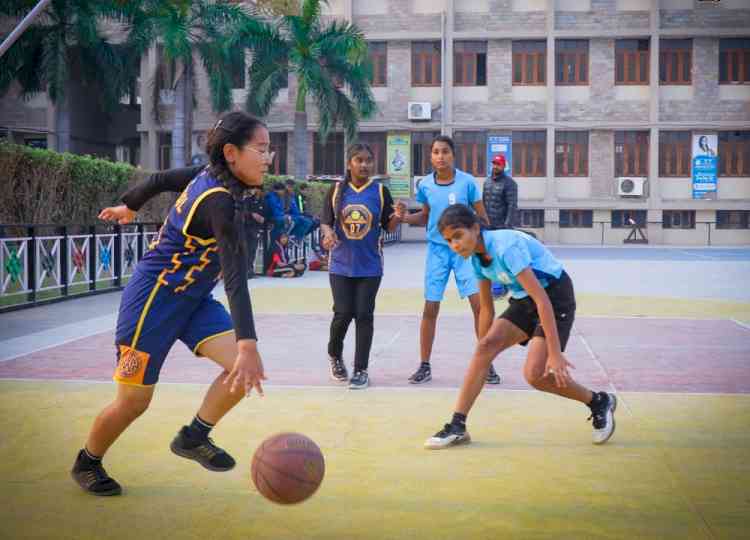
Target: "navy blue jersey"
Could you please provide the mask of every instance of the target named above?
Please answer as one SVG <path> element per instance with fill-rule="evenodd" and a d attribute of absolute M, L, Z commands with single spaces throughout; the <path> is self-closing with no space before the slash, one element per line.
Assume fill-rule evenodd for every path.
<path fill-rule="evenodd" d="M 199 238 L 188 233 L 189 226 L 197 208 L 206 197 L 215 192 L 229 192 L 226 188 L 206 171 L 203 171 L 190 182 L 178 198 L 164 222 L 155 241 L 138 265 L 137 273 L 155 278 L 161 287 L 165 287 L 176 293 L 182 293 L 196 298 L 206 296 L 214 287 L 221 274 L 217 242 L 215 238 Z"/>
<path fill-rule="evenodd" d="M 368 277 L 381 276 L 383 272 L 383 256 L 381 234 L 383 224 L 393 213 L 391 196 L 382 184 L 371 181 L 359 188 L 350 183 L 337 184 L 331 193 L 330 203 L 326 205 L 330 211 L 338 207 L 341 211 L 335 216 L 331 216 L 340 243 L 331 253 L 330 273 L 350 277 Z M 341 200 L 336 204 L 336 200 L 339 196 Z"/>

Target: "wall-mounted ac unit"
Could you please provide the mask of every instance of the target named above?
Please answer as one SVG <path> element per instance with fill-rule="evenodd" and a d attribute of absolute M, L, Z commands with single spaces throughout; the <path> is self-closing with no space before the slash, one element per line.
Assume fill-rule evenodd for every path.
<path fill-rule="evenodd" d="M 431 120 L 432 115 L 432 111 L 430 102 L 408 102 L 408 120 Z"/>
<path fill-rule="evenodd" d="M 622 177 L 616 178 L 617 186 L 617 194 L 621 196 L 629 196 L 642 197 L 645 193 L 645 184 L 648 178 L 638 177 Z"/>

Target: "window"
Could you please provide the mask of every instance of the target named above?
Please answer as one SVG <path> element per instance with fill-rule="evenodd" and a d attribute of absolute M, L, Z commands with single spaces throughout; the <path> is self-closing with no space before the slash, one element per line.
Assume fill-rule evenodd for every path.
<path fill-rule="evenodd" d="M 327 138 L 324 145 L 321 142 L 319 132 L 314 132 L 313 161 L 313 173 L 319 175 L 344 175 L 345 167 L 345 160 L 344 137 L 344 133 L 331 133 Z"/>
<path fill-rule="evenodd" d="M 158 169 L 163 170 L 168 169 L 172 167 L 171 155 L 172 153 L 172 135 L 168 132 L 158 132 L 159 154 L 159 158 Z"/>
<path fill-rule="evenodd" d="M 719 78 L 719 84 L 741 84 L 750 82 L 750 38 L 733 38 L 731 39 L 720 39 Z"/>
<path fill-rule="evenodd" d="M 520 227 L 533 228 L 544 228 L 544 209 L 520 209 L 518 215 L 518 224 Z"/>
<path fill-rule="evenodd" d="M 560 210 L 559 223 L 560 228 L 593 228 L 593 210 Z"/>
<path fill-rule="evenodd" d="M 487 86 L 487 42 L 456 42 L 454 45 L 454 86 Z"/>
<path fill-rule="evenodd" d="M 692 53 L 692 39 L 662 39 L 660 42 L 660 62 L 659 66 L 660 76 L 660 84 L 665 85 L 687 85 L 691 84 Z"/>
<path fill-rule="evenodd" d="M 486 134 L 483 132 L 454 132 L 454 140 L 456 144 L 456 158 L 455 163 L 456 167 L 474 176 L 483 177 L 487 176 L 486 159 Z"/>
<path fill-rule="evenodd" d="M 387 86 L 387 42 L 370 42 L 368 45 L 369 57 L 372 64 L 372 73 L 371 86 L 378 87 L 382 87 Z"/>
<path fill-rule="evenodd" d="M 270 150 L 275 153 L 274 160 L 269 169 L 269 174 L 279 175 L 283 175 L 287 174 L 287 140 L 288 136 L 286 132 L 274 132 L 270 134 Z"/>
<path fill-rule="evenodd" d="M 649 156 L 649 134 L 645 131 L 617 131 L 615 134 L 615 177 L 624 177 L 631 176 L 648 177 Z"/>
<path fill-rule="evenodd" d="M 512 134 L 512 157 L 513 175 L 519 177 L 542 177 L 546 176 L 546 131 L 514 131 Z"/>
<path fill-rule="evenodd" d="M 556 81 L 557 85 L 588 85 L 589 44 L 588 40 L 566 40 L 562 39 L 556 41 Z"/>
<path fill-rule="evenodd" d="M 616 40 L 615 49 L 616 62 L 615 69 L 615 83 L 619 85 L 649 85 L 649 39 L 623 39 L 621 40 Z"/>
<path fill-rule="evenodd" d="M 244 48 L 240 47 L 233 47 L 229 49 L 230 63 L 230 70 L 232 82 L 232 89 L 245 89 L 245 63 Z"/>
<path fill-rule="evenodd" d="M 662 229 L 695 229 L 695 216 L 696 214 L 694 210 L 663 210 L 662 225 Z"/>
<path fill-rule="evenodd" d="M 634 224 L 640 227 L 645 227 L 647 222 L 647 210 L 613 210 L 611 216 L 611 226 L 613 229 L 620 228 L 631 228 Z"/>
<path fill-rule="evenodd" d="M 512 41 L 513 68 L 513 85 L 542 85 L 546 84 L 546 41 Z"/>
<path fill-rule="evenodd" d="M 717 210 L 716 215 L 716 225 L 717 229 L 750 229 L 750 210 Z"/>
<path fill-rule="evenodd" d="M 412 86 L 440 86 L 441 82 L 441 49 L 440 42 L 412 42 Z"/>
<path fill-rule="evenodd" d="M 588 140 L 589 136 L 588 132 L 582 131 L 578 132 L 572 131 L 561 131 L 555 133 L 555 175 L 558 177 L 584 177 L 588 176 Z"/>
<path fill-rule="evenodd" d="M 687 131 L 659 131 L 659 175 L 663 177 L 690 177 L 691 173 L 691 132 Z"/>
<path fill-rule="evenodd" d="M 387 173 L 386 162 L 386 132 L 359 132 L 358 142 L 364 143 L 369 145 L 373 151 L 375 168 L 372 175 L 384 175 Z"/>
<path fill-rule="evenodd" d="M 725 131 L 718 134 L 719 148 L 719 167 L 718 176 L 750 176 L 750 131 Z"/>
<path fill-rule="evenodd" d="M 412 132 L 412 164 L 414 176 L 423 176 L 428 174 L 432 171 L 432 167 L 430 159 L 430 148 L 432 142 L 441 132 Z"/>

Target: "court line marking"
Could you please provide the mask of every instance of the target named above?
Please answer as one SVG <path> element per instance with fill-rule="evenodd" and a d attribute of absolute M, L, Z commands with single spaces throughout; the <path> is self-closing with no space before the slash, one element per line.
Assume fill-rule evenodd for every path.
<path fill-rule="evenodd" d="M 677 496 L 682 497 L 688 509 L 693 513 L 699 516 L 708 537 L 717 538 L 705 517 L 699 509 L 687 495 L 688 491 L 686 486 L 681 481 L 670 461 L 666 451 L 660 449 L 661 458 L 662 462 L 670 477 L 678 493 Z M 576 331 L 576 334 L 583 343 L 592 359 L 599 367 L 607 378 L 610 388 L 615 391 L 619 401 L 623 404 L 634 423 L 641 432 L 645 433 L 643 428 L 639 420 L 628 403 L 617 390 L 609 374 L 606 369 L 600 361 L 586 339 L 580 332 Z"/>
<path fill-rule="evenodd" d="M 682 253 L 690 257 L 696 257 L 711 261 L 723 261 L 725 260 L 718 257 L 713 257 L 705 255 L 698 253 L 693 253 L 689 251 L 685 250 L 674 250 L 678 253 Z"/>
<path fill-rule="evenodd" d="M 747 324 L 742 322 L 735 319 L 729 319 L 733 322 L 743 328 L 747 330 L 750 330 L 750 325 Z"/>
<path fill-rule="evenodd" d="M 114 385 L 116 384 L 111 378 L 105 379 L 68 379 L 0 377 L 0 384 L 5 382 L 18 383 L 30 383 L 95 384 L 99 385 L 108 384 Z M 335 390 L 340 391 L 345 395 L 358 395 L 362 393 L 358 391 L 350 391 L 345 383 L 337 384 L 325 382 L 320 384 L 303 385 L 295 384 L 273 384 L 263 383 L 263 388 L 301 390 Z M 729 393 L 725 392 L 690 392 L 642 391 L 624 391 L 625 394 L 652 396 L 723 397 L 733 397 L 750 396 L 750 392 Z M 401 386 L 380 386 L 376 384 L 368 387 L 367 391 L 420 391 L 431 392 L 448 391 L 455 393 L 460 389 L 460 385 L 454 386 L 436 386 L 414 385 L 409 384 Z M 540 394 L 538 390 L 531 388 L 502 388 L 502 383 L 500 387 L 484 388 L 491 392 L 523 393 Z M 188 382 L 160 381 L 157 386 L 194 386 L 208 388 L 211 382 Z"/>

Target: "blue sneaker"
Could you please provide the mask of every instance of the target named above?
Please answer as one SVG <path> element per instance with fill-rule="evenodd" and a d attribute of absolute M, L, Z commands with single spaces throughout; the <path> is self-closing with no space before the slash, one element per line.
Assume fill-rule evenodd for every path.
<path fill-rule="evenodd" d="M 504 297 L 508 293 L 508 289 L 504 285 L 500 283 L 493 282 L 491 286 L 493 298 L 497 300 Z"/>

